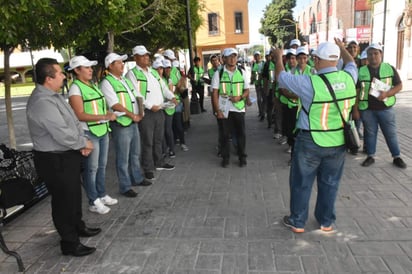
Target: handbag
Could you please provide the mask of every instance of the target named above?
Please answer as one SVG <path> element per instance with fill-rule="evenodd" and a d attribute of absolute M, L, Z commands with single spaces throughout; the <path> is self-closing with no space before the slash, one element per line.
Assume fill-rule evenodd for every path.
<path fill-rule="evenodd" d="M 346 148 L 352 151 L 356 150 L 357 151 L 360 147 L 360 139 L 354 121 L 350 118 L 349 121 L 345 121 L 339 106 L 337 102 L 335 94 L 333 89 L 329 81 L 324 74 L 319 74 L 320 78 L 324 81 L 329 91 L 340 114 L 342 121 L 344 125 L 343 129 L 344 133 L 344 137 Z"/>

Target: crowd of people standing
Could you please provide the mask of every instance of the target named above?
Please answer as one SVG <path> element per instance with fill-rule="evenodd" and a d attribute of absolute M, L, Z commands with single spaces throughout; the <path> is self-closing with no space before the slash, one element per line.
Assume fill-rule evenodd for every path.
<path fill-rule="evenodd" d="M 322 43 L 310 55 L 307 47 L 295 38 L 286 50 L 273 48 L 265 53 L 265 61 L 257 50 L 254 54 L 250 80 L 246 75 L 244 68 L 238 64 L 238 51 L 233 48 L 226 48 L 221 55 L 210 56 L 211 67 L 205 72 L 198 56 L 194 58 L 194 67 L 189 70 L 187 78 L 172 50 L 168 49 L 152 58 L 145 46 L 139 45 L 131 49 L 135 66 L 126 73 L 124 63 L 129 56 L 110 52 L 105 58 L 104 65 L 107 73 L 97 85 L 93 80 L 93 68 L 98 62 L 80 55 L 72 58 L 68 64 L 74 80 L 69 90 L 69 105 L 58 93 L 66 77 L 55 59 L 41 58 L 36 65 L 37 85 L 27 104 L 27 118 L 34 151 L 36 168 L 44 180 L 52 196 L 52 211 L 53 221 L 61 238 L 61 250 L 64 255 L 85 256 L 96 250 L 81 244 L 79 238 L 97 235 L 101 229 L 87 227 L 82 219 L 80 185 L 84 186 L 91 212 L 105 214 L 120 201 L 107 194 L 105 186 L 105 175 L 109 146 L 109 132 L 114 146 L 119 193 L 129 199 L 139 195 L 131 186 L 150 186 L 156 178 L 156 171 L 175 169 L 169 160 L 176 157 L 176 141 L 183 152 L 189 151 L 184 133 L 190 125 L 190 111 L 187 84 L 189 78 L 192 88 L 192 95 L 200 104 L 201 112 L 206 112 L 204 101 L 205 81 L 210 85 L 213 114 L 217 119 L 218 152 L 223 169 L 229 165 L 231 145 L 235 147 L 240 167 L 247 166 L 245 113 L 252 102 L 249 86 L 254 85 L 256 89 L 259 121 L 267 120 L 267 128 L 273 128 L 273 138 L 279 140 L 279 144 L 289 144 L 286 150 L 290 155 L 290 215 L 283 217 L 283 223 L 295 233 L 302 233 L 308 216 L 309 200 L 313 183 L 317 179 L 318 189 L 315 216 L 323 232 L 333 231 L 333 224 L 336 218 L 334 205 L 344 164 L 346 150 L 344 145 L 342 117 L 347 120 L 352 116 L 363 128 L 365 160 L 361 165 L 368 168 L 375 160 L 377 132 L 380 127 L 390 150 L 396 167 L 407 168 L 401 157 L 396 132 L 395 116 L 392 107 L 395 103 L 394 95 L 402 89 L 402 83 L 395 69 L 390 65 L 382 62 L 382 45 L 372 43 L 361 56 L 356 41 L 346 45 L 340 40 Z M 387 89 L 371 91 L 378 80 L 386 85 Z"/>

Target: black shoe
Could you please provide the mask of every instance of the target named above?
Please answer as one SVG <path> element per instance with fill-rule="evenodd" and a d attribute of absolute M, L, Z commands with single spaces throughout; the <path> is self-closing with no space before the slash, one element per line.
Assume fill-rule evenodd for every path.
<path fill-rule="evenodd" d="M 144 179 L 143 180 L 143 181 L 137 184 L 134 185 L 137 186 L 148 186 L 152 185 L 152 182 L 148 181 L 150 180 Z"/>
<path fill-rule="evenodd" d="M 223 159 L 221 163 L 221 165 L 224 169 L 225 168 L 228 166 L 229 162 L 229 160 L 227 159 Z"/>
<path fill-rule="evenodd" d="M 81 237 L 92 237 L 98 234 L 102 231 L 100 228 L 90 228 L 86 227 L 83 229 L 78 231 L 78 236 Z"/>
<path fill-rule="evenodd" d="M 368 156 L 361 165 L 365 167 L 367 167 L 375 163 L 375 161 L 373 157 L 372 156 Z"/>
<path fill-rule="evenodd" d="M 156 170 L 171 170 L 175 169 L 175 166 L 171 165 L 166 163 L 166 164 L 163 165 L 159 167 L 156 167 Z"/>
<path fill-rule="evenodd" d="M 246 159 L 243 158 L 239 160 L 239 166 L 242 167 L 246 166 L 247 164 L 247 163 Z"/>
<path fill-rule="evenodd" d="M 85 256 L 90 254 L 96 251 L 96 248 L 94 247 L 89 247 L 84 245 L 80 243 L 78 243 L 78 244 L 72 247 L 63 247 L 63 243 L 61 248 L 63 255 L 71 255 L 77 257 Z"/>
<path fill-rule="evenodd" d="M 146 172 L 145 175 L 146 179 L 151 180 L 155 180 L 154 173 L 152 172 Z"/>
<path fill-rule="evenodd" d="M 265 118 L 264 115 L 260 116 L 259 122 L 260 121 L 261 123 L 264 119 Z"/>
<path fill-rule="evenodd" d="M 202 109 L 201 112 L 206 112 L 207 110 L 206 109 Z"/>
<path fill-rule="evenodd" d="M 126 197 L 133 198 L 137 196 L 138 195 L 134 190 L 130 189 L 129 190 L 121 194 Z"/>
<path fill-rule="evenodd" d="M 393 160 L 393 164 L 398 167 L 404 169 L 408 168 L 407 167 L 406 163 L 399 157 L 398 157 Z"/>

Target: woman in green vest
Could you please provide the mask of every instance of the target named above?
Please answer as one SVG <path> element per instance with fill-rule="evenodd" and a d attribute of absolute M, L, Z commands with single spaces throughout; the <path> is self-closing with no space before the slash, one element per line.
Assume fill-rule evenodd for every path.
<path fill-rule="evenodd" d="M 105 185 L 105 176 L 109 144 L 109 138 L 108 133 L 110 130 L 109 125 L 109 121 L 113 121 L 117 118 L 115 114 L 107 111 L 106 102 L 104 95 L 97 86 L 92 82 L 93 74 L 92 66 L 96 65 L 98 61 L 91 61 L 83 56 L 75 56 L 70 61 L 70 69 L 75 74 L 75 79 L 70 88 L 69 93 L 69 102 L 77 117 L 81 122 L 86 135 L 93 144 L 94 148 L 92 152 L 88 157 L 84 159 L 83 184 L 89 200 L 89 211 L 101 214 L 107 214 L 111 209 L 105 205 L 113 205 L 118 203 L 117 199 L 112 198 L 106 194 Z"/>

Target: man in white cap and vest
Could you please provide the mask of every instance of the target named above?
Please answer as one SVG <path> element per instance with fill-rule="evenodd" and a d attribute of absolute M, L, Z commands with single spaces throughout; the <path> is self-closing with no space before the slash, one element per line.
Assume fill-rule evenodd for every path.
<path fill-rule="evenodd" d="M 292 91 L 299 97 L 301 108 L 296 125 L 298 131 L 292 156 L 289 181 L 290 191 L 290 215 L 283 217 L 283 224 L 296 233 L 302 233 L 308 218 L 309 202 L 313 184 L 316 177 L 318 191 L 314 215 L 322 232 L 330 232 L 334 231 L 333 224 L 336 220 L 335 205 L 339 184 L 343 171 L 346 150 L 344 136 L 342 117 L 347 121 L 352 108 L 356 102 L 356 90 L 355 85 L 358 75 L 356 64 L 341 40 L 335 38 L 335 43 L 327 42 L 321 43 L 313 54 L 317 75 L 296 75 L 285 72 L 282 60 L 282 49 L 275 49 L 276 76 L 280 87 Z M 341 54 L 345 67 L 344 71 L 338 70 L 337 64 Z"/>
<path fill-rule="evenodd" d="M 238 52 L 233 48 L 225 48 L 223 54 L 224 66 L 215 72 L 212 81 L 212 102 L 214 113 L 218 120 L 219 129 L 222 133 L 223 137 L 220 145 L 222 160 L 221 167 L 227 167 L 229 163 L 230 149 L 230 145 L 229 141 L 231 133 L 235 136 L 231 137 L 237 141 L 237 152 L 239 160 L 239 166 L 242 167 L 247 164 L 246 159 L 247 156 L 245 150 L 246 145 L 245 124 L 245 107 L 247 99 L 249 95 L 249 84 L 244 72 L 237 67 L 237 60 Z"/>
<path fill-rule="evenodd" d="M 143 99 L 144 112 L 144 116 L 139 125 L 142 144 L 142 167 L 145 173 L 145 177 L 150 180 L 155 180 L 154 174 L 155 170 L 173 170 L 175 166 L 165 162 L 162 153 L 162 146 L 164 135 L 164 128 L 165 120 L 163 106 L 165 101 L 170 101 L 177 105 L 174 95 L 169 89 L 156 70 L 150 67 L 150 52 L 142 45 L 137 45 L 132 51 L 136 65 L 133 69 L 129 70 L 126 76 L 132 82 L 134 87 Z"/>
<path fill-rule="evenodd" d="M 405 169 L 407 166 L 400 156 L 400 149 L 398 141 L 395 114 L 393 107 L 396 101 L 395 95 L 402 90 L 402 82 L 396 69 L 388 63 L 382 62 L 382 46 L 377 43 L 373 43 L 366 49 L 367 55 L 368 65 L 364 66 L 359 69 L 359 81 L 358 85 L 359 103 L 359 109 L 364 127 L 364 139 L 366 148 L 367 158 L 363 161 L 362 166 L 367 167 L 371 165 L 375 162 L 375 158 L 378 129 L 380 127 L 392 156 L 394 166 Z"/>
<path fill-rule="evenodd" d="M 124 66 L 124 62 L 127 58 L 127 55 L 119 55 L 115 53 L 109 53 L 105 59 L 105 67 L 108 69 L 109 73 L 102 81 L 100 85 L 101 89 L 105 96 L 108 105 L 118 116 L 115 122 L 111 122 L 112 135 L 116 153 L 116 168 L 119 184 L 119 190 L 122 195 L 132 198 L 138 196 L 131 186 L 147 186 L 152 184 L 144 178 L 141 171 L 140 162 L 140 154 L 141 150 L 138 123 L 142 120 L 143 116 L 138 101 L 139 96 L 130 80 L 123 77 Z"/>

